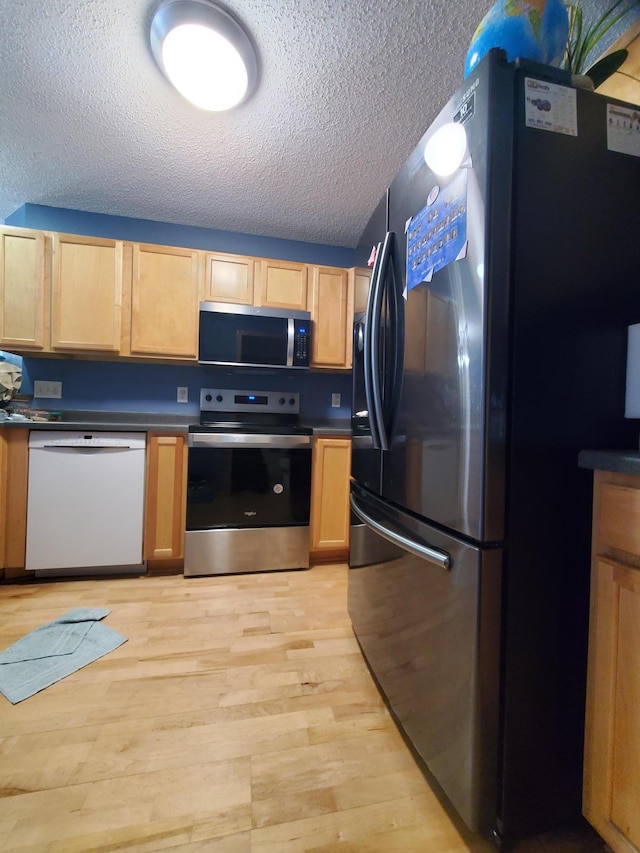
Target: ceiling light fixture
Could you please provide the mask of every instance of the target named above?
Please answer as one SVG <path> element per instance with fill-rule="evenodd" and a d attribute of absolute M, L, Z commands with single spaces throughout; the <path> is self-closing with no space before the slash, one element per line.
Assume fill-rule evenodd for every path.
<path fill-rule="evenodd" d="M 213 0 L 162 0 L 155 13 L 150 27 L 150 43 L 155 60 L 166 77 L 187 100 L 204 110 L 219 111 L 230 109 L 248 98 L 257 84 L 258 74 L 258 59 L 251 37 L 237 18 Z"/>
<path fill-rule="evenodd" d="M 448 122 L 440 127 L 427 142 L 424 151 L 424 159 L 428 167 L 439 177 L 447 177 L 451 175 L 459 168 L 466 165 L 464 161 L 467 153 L 467 138 L 464 125 L 454 122 Z"/>

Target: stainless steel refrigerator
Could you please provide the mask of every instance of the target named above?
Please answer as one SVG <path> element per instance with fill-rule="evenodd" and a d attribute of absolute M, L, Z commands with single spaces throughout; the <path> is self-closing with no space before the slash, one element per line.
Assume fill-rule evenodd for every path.
<path fill-rule="evenodd" d="M 580 820 L 592 478 L 576 464 L 583 448 L 626 448 L 638 445 L 638 427 L 624 418 L 626 328 L 640 319 L 640 110 L 573 86 L 566 72 L 522 61 L 508 65 L 500 51 L 491 51 L 439 114 L 381 200 L 360 240 L 358 264 L 374 263 L 367 313 L 354 326 L 352 509 L 360 527 L 349 574 L 349 610 L 356 635 L 376 681 L 417 756 L 468 825 L 500 843 Z M 457 153 L 454 165 L 437 163 L 437 155 Z"/>

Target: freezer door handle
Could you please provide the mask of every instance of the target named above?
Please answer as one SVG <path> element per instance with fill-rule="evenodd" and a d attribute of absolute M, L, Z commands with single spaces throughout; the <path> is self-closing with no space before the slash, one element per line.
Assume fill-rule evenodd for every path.
<path fill-rule="evenodd" d="M 385 539 L 420 558 L 424 559 L 447 571 L 451 569 L 451 559 L 449 554 L 418 543 L 393 530 L 388 529 L 375 520 L 359 506 L 354 496 L 350 496 L 351 507 L 356 516 L 369 526 Z"/>

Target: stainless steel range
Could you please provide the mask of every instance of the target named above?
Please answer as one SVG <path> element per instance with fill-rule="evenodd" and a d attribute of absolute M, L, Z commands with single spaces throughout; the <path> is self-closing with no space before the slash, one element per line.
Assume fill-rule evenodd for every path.
<path fill-rule="evenodd" d="M 299 424 L 300 395 L 296 392 L 231 390 L 204 388 L 200 394 L 200 424 L 191 427 L 189 438 L 187 507 L 184 575 L 193 576 L 303 568 L 309 567 L 309 530 L 312 430 Z"/>

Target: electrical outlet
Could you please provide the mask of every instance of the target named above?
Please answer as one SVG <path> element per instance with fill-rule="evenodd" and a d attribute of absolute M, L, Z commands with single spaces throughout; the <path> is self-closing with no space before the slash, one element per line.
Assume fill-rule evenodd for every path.
<path fill-rule="evenodd" d="M 178 386 L 177 389 L 177 402 L 182 403 L 188 403 L 188 387 Z"/>
<path fill-rule="evenodd" d="M 331 406 L 334 407 L 340 407 L 341 405 L 341 394 L 339 393 L 332 393 L 331 398 Z"/>
<path fill-rule="evenodd" d="M 62 381 L 50 381 L 34 380 L 34 397 L 39 398 L 43 398 L 60 399 L 62 396 Z"/>

